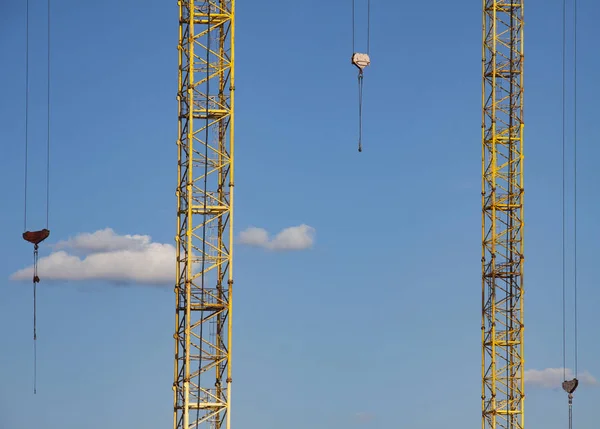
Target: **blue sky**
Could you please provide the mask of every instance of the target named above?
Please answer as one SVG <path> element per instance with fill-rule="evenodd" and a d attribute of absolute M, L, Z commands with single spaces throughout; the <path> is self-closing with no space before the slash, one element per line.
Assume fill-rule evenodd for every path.
<path fill-rule="evenodd" d="M 481 5 L 434 0 L 426 2 L 372 2 L 371 67 L 365 72 L 363 153 L 356 151 L 356 71 L 351 65 L 350 2 L 337 0 L 274 8 L 269 1 L 238 2 L 236 109 L 236 234 L 253 225 L 274 233 L 293 225 L 308 224 L 316 231 L 316 243 L 306 251 L 276 252 L 236 246 L 235 272 L 233 425 L 249 428 L 378 428 L 403 425 L 416 429 L 480 425 L 480 129 Z M 171 427 L 174 300 L 172 285 L 118 287 L 102 280 L 43 282 L 38 289 L 38 395 L 32 396 L 32 285 L 8 280 L 11 274 L 31 264 L 32 248 L 23 241 L 24 68 L 24 4 L 0 2 L 0 142 L 1 237 L 0 256 L 0 427 L 24 429 L 41 420 L 50 429 L 90 428 Z M 117 234 L 150 235 L 153 242 L 175 244 L 177 11 L 176 2 L 107 0 L 103 2 L 53 1 L 51 243 L 111 227 Z M 561 335 L 561 1 L 526 4 L 526 366 L 538 370 L 562 366 Z M 579 253 L 580 369 L 600 377 L 598 326 L 594 306 L 600 296 L 594 280 L 594 256 L 600 252 L 595 160 L 600 156 L 595 134 L 598 61 L 595 22 L 600 6 L 592 0 L 579 0 Z M 45 1 L 32 0 L 30 159 L 30 225 L 44 225 Z M 530 385 L 527 390 L 526 423 L 552 429 L 564 428 L 567 406 L 564 392 Z M 592 425 L 600 389 L 582 385 L 575 398 L 577 424 Z"/>

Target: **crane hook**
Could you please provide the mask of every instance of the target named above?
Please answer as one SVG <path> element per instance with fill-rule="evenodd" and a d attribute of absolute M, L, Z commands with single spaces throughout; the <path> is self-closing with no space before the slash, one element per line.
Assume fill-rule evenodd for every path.
<path fill-rule="evenodd" d="M 368 54 L 362 53 L 353 53 L 351 61 L 358 69 L 358 79 L 359 101 L 359 129 L 358 148 L 358 152 L 362 152 L 362 100 L 363 78 L 363 72 L 364 68 L 370 64 L 370 58 Z"/>

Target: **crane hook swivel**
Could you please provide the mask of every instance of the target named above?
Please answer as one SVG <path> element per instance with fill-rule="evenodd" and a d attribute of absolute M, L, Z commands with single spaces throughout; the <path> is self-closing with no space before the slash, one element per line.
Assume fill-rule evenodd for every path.
<path fill-rule="evenodd" d="M 363 72 L 364 68 L 370 64 L 370 58 L 368 54 L 362 53 L 353 53 L 351 60 L 352 64 L 358 68 L 358 75 L 359 109 L 359 129 L 358 148 L 358 152 L 362 152 L 362 99 L 363 77 Z"/>

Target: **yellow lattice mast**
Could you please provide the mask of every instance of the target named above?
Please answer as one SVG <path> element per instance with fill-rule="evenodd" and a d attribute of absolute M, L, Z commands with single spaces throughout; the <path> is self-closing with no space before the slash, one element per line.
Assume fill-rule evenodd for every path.
<path fill-rule="evenodd" d="M 520 429 L 524 427 L 523 292 L 523 50 L 523 0 L 483 0 L 483 52 L 482 195 L 483 250 L 482 261 L 482 429 Z"/>
<path fill-rule="evenodd" d="M 178 153 L 178 206 L 176 313 L 174 383 L 174 429 L 183 429 L 199 427 L 230 428 L 231 375 L 231 334 L 233 214 L 234 116 L 233 88 L 234 82 L 234 0 L 194 1 L 179 0 L 179 64 L 178 101 L 179 106 Z"/>

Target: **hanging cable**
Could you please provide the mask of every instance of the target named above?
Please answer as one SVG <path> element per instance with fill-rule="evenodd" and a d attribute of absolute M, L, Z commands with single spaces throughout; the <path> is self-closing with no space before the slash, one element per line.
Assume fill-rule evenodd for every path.
<path fill-rule="evenodd" d="M 355 47 L 355 0 L 352 0 L 352 51 L 353 53 L 356 52 Z"/>
<path fill-rule="evenodd" d="M 25 184 L 24 195 L 24 230 L 27 230 L 27 195 L 28 173 L 28 140 L 29 135 L 28 131 L 29 127 L 29 0 L 26 0 L 26 65 L 25 78 L 26 82 L 25 107 L 25 176 L 24 180 Z M 33 386 L 34 394 L 37 394 L 37 355 L 36 308 L 36 289 L 37 263 L 38 245 L 34 244 L 34 263 L 33 268 L 34 272 L 33 283 L 33 351 Z"/>
<path fill-rule="evenodd" d="M 574 85 L 574 135 L 573 139 L 574 151 L 574 346 L 575 360 L 574 364 L 575 378 L 578 378 L 578 322 L 577 299 L 577 213 L 577 0 L 574 0 Z"/>
<path fill-rule="evenodd" d="M 359 122 L 358 126 L 359 130 L 358 143 L 358 151 L 362 153 L 362 122 L 363 78 L 363 74 L 364 68 L 370 64 L 370 59 L 369 55 L 370 47 L 370 0 L 367 3 L 367 53 L 357 53 L 355 47 L 355 1 L 352 0 L 352 48 L 353 52 L 351 61 L 358 69 L 358 80 L 359 102 Z"/>
<path fill-rule="evenodd" d="M 562 81 L 562 179 L 562 202 L 563 208 L 562 221 L 563 225 L 562 230 L 563 238 L 562 243 L 563 271 L 562 275 L 563 291 L 562 301 L 563 313 L 563 370 L 564 380 L 561 387 L 568 393 L 568 419 L 569 429 L 572 429 L 573 421 L 573 395 L 578 386 L 578 350 L 577 274 L 577 141 L 577 25 L 577 1 L 573 0 L 574 23 L 573 28 L 574 57 L 573 61 L 574 79 L 574 120 L 573 144 L 574 150 L 574 223 L 574 273 L 573 277 L 574 297 L 574 378 L 567 381 L 567 373 L 566 310 L 566 243 L 565 236 L 566 188 L 565 184 L 566 180 L 566 119 L 566 44 L 567 40 L 566 29 L 567 1 L 563 0 L 563 12 Z"/>
<path fill-rule="evenodd" d="M 566 78 L 566 74 L 565 70 L 566 66 L 566 0 L 563 0 L 562 45 L 562 324 L 563 336 L 562 341 L 563 363 L 563 380 L 566 380 L 566 291 L 566 254 L 565 250 L 566 244 L 566 229 L 565 225 L 566 219 L 565 213 L 566 209 L 565 196 L 566 191 L 565 186 L 566 177 L 565 172 L 565 157 L 566 135 L 565 118 L 566 112 L 565 108 Z"/>
<path fill-rule="evenodd" d="M 26 0 L 26 45 L 25 76 L 25 151 L 24 180 L 24 230 L 27 230 L 27 195 L 28 173 L 28 150 L 29 106 L 29 0 Z"/>
<path fill-rule="evenodd" d="M 359 128 L 358 147 L 358 151 L 362 153 L 362 102 L 363 80 L 363 74 L 361 69 L 358 75 L 359 104 L 358 102 L 359 116 Z"/>
<path fill-rule="evenodd" d="M 46 153 L 47 157 L 46 172 L 46 226 L 43 230 L 31 231 L 27 230 L 27 203 L 28 179 L 29 125 L 29 0 L 26 0 L 26 63 L 25 78 L 26 82 L 25 97 L 25 142 L 24 203 L 24 227 L 25 231 L 22 235 L 24 240 L 34 245 L 33 270 L 33 329 L 34 351 L 34 394 L 37 394 L 37 285 L 40 280 L 38 274 L 39 244 L 49 237 L 49 214 L 50 192 L 49 180 L 50 176 L 50 59 L 51 55 L 50 48 L 51 21 L 50 14 L 50 0 L 47 0 L 47 11 L 48 15 L 47 20 L 47 45 L 47 110 L 47 122 L 46 126 L 47 134 L 47 144 Z"/>
<path fill-rule="evenodd" d="M 367 53 L 369 56 L 370 52 L 370 4 L 371 2 L 372 1 L 368 0 L 367 13 Z"/>
<path fill-rule="evenodd" d="M 37 310 L 36 312 L 37 302 L 37 283 L 34 279 L 33 286 L 33 329 L 34 351 L 34 394 L 38 393 L 37 392 L 37 329 L 36 327 L 37 323 L 36 318 Z M 37 267 L 38 251 L 38 247 L 39 246 L 35 245 L 34 256 L 34 278 L 38 277 L 37 276 Z"/>
<path fill-rule="evenodd" d="M 51 4 L 51 0 L 47 0 L 47 5 L 47 154 L 46 177 L 46 229 L 49 229 L 49 216 L 50 194 L 50 122 L 50 90 L 51 86 L 50 82 L 51 58 L 51 45 L 50 41 L 51 33 L 51 20 L 50 16 Z"/>

